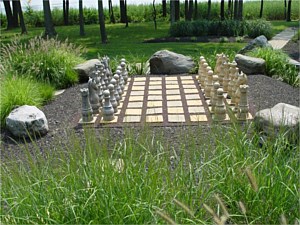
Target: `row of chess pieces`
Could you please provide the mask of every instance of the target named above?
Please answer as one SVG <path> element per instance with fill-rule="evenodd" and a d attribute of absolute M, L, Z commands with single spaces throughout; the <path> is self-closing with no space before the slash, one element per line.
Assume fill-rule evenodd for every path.
<path fill-rule="evenodd" d="M 247 120 L 247 116 L 249 111 L 248 98 L 248 80 L 246 75 L 241 71 L 240 73 L 236 61 L 230 62 L 228 56 L 222 53 L 216 55 L 216 65 L 213 71 L 209 65 L 206 60 L 202 55 L 199 59 L 198 80 L 199 84 L 201 88 L 204 92 L 205 98 L 209 99 L 209 104 L 211 107 L 212 116 L 214 121 L 221 121 L 225 120 L 226 116 L 226 107 L 225 103 L 224 98 L 230 99 L 230 105 L 233 105 L 233 111 L 236 115 L 237 119 L 242 121 Z"/>
<path fill-rule="evenodd" d="M 111 121 L 115 119 L 115 115 L 118 111 L 118 107 L 123 97 L 125 85 L 127 85 L 128 79 L 128 72 L 126 68 L 126 60 L 122 59 L 114 74 L 112 72 L 110 65 L 110 59 L 106 56 L 100 60 L 101 64 L 95 64 L 95 67 L 93 71 L 91 71 L 87 85 L 87 88 L 80 89 L 81 94 L 82 98 L 82 118 L 80 123 L 89 123 L 93 121 L 100 113 L 103 121 Z"/>

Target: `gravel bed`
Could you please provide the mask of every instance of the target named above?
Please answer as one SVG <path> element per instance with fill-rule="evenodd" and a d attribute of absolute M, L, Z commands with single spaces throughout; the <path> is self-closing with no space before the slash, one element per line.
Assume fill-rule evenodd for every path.
<path fill-rule="evenodd" d="M 57 141 L 62 145 L 68 145 L 69 140 L 68 135 L 68 131 L 75 131 L 75 135 L 83 140 L 83 129 L 72 129 L 75 127 L 80 116 L 81 106 L 81 97 L 79 91 L 79 89 L 86 85 L 80 84 L 67 89 L 66 89 L 64 93 L 56 97 L 50 102 L 42 108 L 48 120 L 50 132 L 47 135 L 38 139 L 32 144 L 30 140 L 26 140 L 28 148 L 35 152 L 38 151 L 42 152 L 55 148 L 52 146 L 57 146 Z M 272 107 L 278 103 L 282 102 L 294 105 L 299 107 L 300 101 L 299 102 L 300 96 L 299 88 L 294 88 L 291 86 L 282 82 L 263 75 L 253 75 L 248 76 L 249 90 L 248 103 L 252 105 L 255 112 L 261 109 Z M 2 129 L 1 134 L 1 158 L 4 160 L 8 157 L 16 156 L 22 158 L 24 144 L 23 140 L 13 139 L 8 131 Z M 183 132 L 184 132 L 199 128 L 197 126 L 191 127 L 183 126 L 173 127 L 150 127 L 154 133 L 162 132 L 163 136 L 173 145 L 180 144 L 178 142 Z M 123 139 L 125 131 L 124 128 L 103 128 L 94 130 L 100 138 L 105 134 L 102 132 L 109 132 L 109 136 L 114 138 L 118 141 Z M 209 137 L 210 129 L 209 125 L 202 125 L 203 134 Z M 133 131 L 135 136 L 138 136 L 142 128 L 143 127 L 128 127 Z"/>

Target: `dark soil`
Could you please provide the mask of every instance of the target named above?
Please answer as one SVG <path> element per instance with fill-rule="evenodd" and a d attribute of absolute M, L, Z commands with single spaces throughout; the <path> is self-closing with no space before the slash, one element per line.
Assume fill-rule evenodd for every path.
<path fill-rule="evenodd" d="M 299 62 L 300 62 L 300 42 L 299 40 L 297 41 L 290 40 L 283 48 L 282 50 L 287 54 L 293 59 Z"/>

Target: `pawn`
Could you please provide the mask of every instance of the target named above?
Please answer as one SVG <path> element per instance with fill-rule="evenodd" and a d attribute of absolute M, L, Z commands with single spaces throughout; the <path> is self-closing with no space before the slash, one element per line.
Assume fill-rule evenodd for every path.
<path fill-rule="evenodd" d="M 121 73 L 123 77 L 124 81 L 124 85 L 126 85 L 128 81 L 128 73 L 126 69 L 126 63 L 125 62 L 121 60 L 121 64 L 120 64 L 122 68 Z"/>
<path fill-rule="evenodd" d="M 119 77 L 119 84 L 120 88 L 121 92 L 120 90 L 121 94 L 120 92 L 119 94 L 121 97 L 124 92 L 125 87 L 124 82 L 123 76 L 122 75 L 121 70 L 117 69 L 116 72 L 116 73 Z M 118 67 L 119 69 L 119 66 Z"/>
<path fill-rule="evenodd" d="M 82 98 L 82 120 L 80 120 L 84 123 L 87 123 L 92 121 L 93 119 L 92 112 L 93 114 L 92 108 L 90 104 L 89 97 L 89 93 L 88 88 L 84 88 L 80 89 L 80 90 Z"/>
<path fill-rule="evenodd" d="M 97 85 L 98 89 L 98 94 L 100 106 L 101 108 L 103 105 L 103 98 L 104 100 L 103 94 L 103 90 L 101 84 L 100 83 Z"/>
<path fill-rule="evenodd" d="M 116 73 L 113 77 L 116 81 L 116 83 L 115 88 L 118 93 L 119 97 L 119 101 L 122 100 L 122 92 L 120 84 L 120 80 L 119 77 L 121 77 L 117 74 Z"/>
<path fill-rule="evenodd" d="M 202 70 L 200 80 L 201 89 L 204 89 L 205 87 L 205 82 L 207 71 L 208 64 L 205 62 L 204 61 L 202 68 Z"/>
<path fill-rule="evenodd" d="M 117 89 L 117 84 L 115 83 L 117 83 L 115 78 L 114 77 L 111 79 L 111 83 L 114 87 L 114 93 L 115 99 L 117 103 L 117 106 L 121 105 L 120 104 L 120 96 Z"/>
<path fill-rule="evenodd" d="M 221 121 L 225 120 L 226 116 L 226 111 L 224 102 L 224 98 L 223 94 L 224 92 L 222 88 L 219 88 L 217 91 L 217 100 L 214 113 L 213 118 L 215 121 Z"/>
<path fill-rule="evenodd" d="M 229 75 L 229 80 L 230 80 L 228 84 L 228 93 L 227 97 L 230 98 L 232 98 L 232 95 L 234 83 L 234 79 L 236 68 L 236 64 L 234 60 L 231 64 L 230 62 Z"/>
<path fill-rule="evenodd" d="M 223 88 L 224 92 L 228 92 L 228 85 L 230 80 L 229 77 L 229 70 L 230 64 L 228 63 L 224 63 L 223 66 L 224 66 L 223 69 L 223 75 L 224 73 L 223 82 Z"/>
<path fill-rule="evenodd" d="M 102 111 L 103 120 L 106 121 L 110 121 L 114 120 L 114 110 L 110 101 L 110 92 L 107 90 L 106 89 L 103 93 L 104 97 L 104 105 Z"/>
<path fill-rule="evenodd" d="M 247 118 L 247 116 L 249 111 L 248 98 L 247 100 L 248 85 L 240 85 L 239 90 L 240 88 L 240 100 L 238 105 L 238 109 L 237 118 L 239 120 L 245 121 Z"/>
<path fill-rule="evenodd" d="M 199 82 L 200 82 L 202 69 L 202 66 L 205 61 L 203 60 L 206 59 L 202 56 L 200 56 L 198 64 L 198 79 L 197 77 L 198 81 Z"/>
<path fill-rule="evenodd" d="M 103 70 L 104 76 L 104 81 L 106 89 L 108 89 L 109 81 L 109 73 L 107 69 L 105 69 Z"/>
<path fill-rule="evenodd" d="M 216 81 L 215 83 L 214 81 L 213 90 L 213 96 L 211 98 L 211 105 L 212 107 L 211 110 L 213 114 L 215 111 L 215 107 L 218 100 L 218 93 L 217 91 L 220 87 L 220 85 L 218 81 Z"/>
<path fill-rule="evenodd" d="M 213 86 L 212 80 L 213 78 L 213 72 L 214 71 L 210 70 L 207 73 L 207 77 L 205 87 L 205 96 L 206 98 L 210 98 L 211 96 L 211 90 Z"/>
<path fill-rule="evenodd" d="M 113 86 L 113 84 L 109 84 L 108 87 L 109 93 L 110 91 L 110 101 L 112 106 L 114 110 L 114 113 L 117 113 L 118 112 L 117 103 L 115 96 L 114 84 Z"/>
<path fill-rule="evenodd" d="M 215 90 L 214 89 L 214 85 L 217 81 L 218 83 L 218 75 L 213 75 L 212 78 L 212 84 L 210 96 L 211 100 L 211 102 L 214 96 Z"/>
<path fill-rule="evenodd" d="M 105 81 L 105 76 L 104 69 L 103 69 L 100 75 L 100 80 L 101 86 L 103 91 L 108 89 L 107 88 Z"/>
<path fill-rule="evenodd" d="M 100 106 L 98 92 L 98 88 L 96 84 L 96 81 L 92 78 L 90 78 L 88 82 L 89 98 L 90 103 L 93 111 L 93 114 L 99 114 L 99 110 Z"/>

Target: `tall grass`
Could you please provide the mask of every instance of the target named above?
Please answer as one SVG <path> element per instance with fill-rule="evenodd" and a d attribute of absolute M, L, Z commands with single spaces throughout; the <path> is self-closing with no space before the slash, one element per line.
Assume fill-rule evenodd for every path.
<path fill-rule="evenodd" d="M 267 140 L 260 149 L 258 144 L 259 138 L 256 133 L 249 134 L 250 128 L 240 129 L 236 127 L 215 127 L 207 135 L 200 126 L 189 130 L 185 128 L 170 135 L 167 130 L 163 133 L 149 128 L 135 132 L 129 128 L 122 139 L 112 138 L 110 132 L 103 132 L 100 136 L 91 131 L 84 134 L 81 142 L 74 134 L 70 134 L 64 145 L 58 143 L 42 155 L 38 154 L 38 146 L 33 157 L 30 153 L 20 161 L 8 160 L 1 164 L 2 178 L 0 218 L 5 223 L 70 223 L 125 224 L 160 223 L 165 222 L 155 212 L 167 212 L 173 221 L 179 224 L 195 223 L 200 224 L 209 223 L 211 217 L 203 207 L 204 203 L 214 209 L 219 217 L 221 213 L 219 201 L 214 198 L 214 194 L 218 194 L 228 211 L 230 223 L 243 224 L 277 224 L 283 213 L 291 222 L 298 218 L 298 202 L 299 194 L 297 186 L 298 181 L 297 176 L 298 161 L 296 156 L 300 146 L 288 145 L 283 134 L 278 135 L 275 139 Z M 245 207 L 244 213 L 238 208 L 241 201 Z M 249 182 L 249 170 L 254 178 Z M 173 136 L 172 142 L 164 137 Z M 253 188 L 253 180 L 257 183 L 257 188 Z"/>

